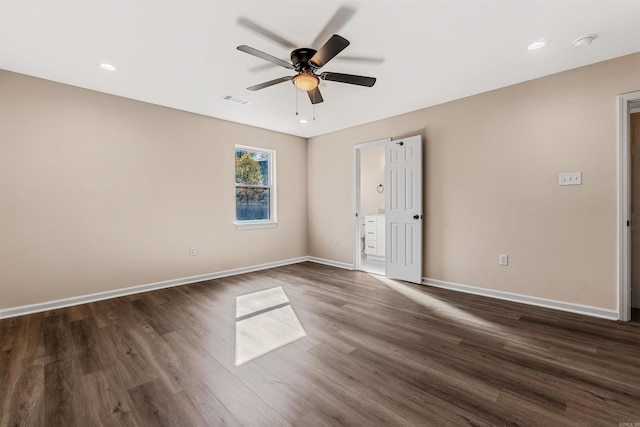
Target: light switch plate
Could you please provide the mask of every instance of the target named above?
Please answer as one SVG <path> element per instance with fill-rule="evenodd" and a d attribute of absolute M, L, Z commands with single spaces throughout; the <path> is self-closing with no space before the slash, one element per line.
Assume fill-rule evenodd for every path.
<path fill-rule="evenodd" d="M 566 185 L 581 185 L 582 183 L 582 179 L 581 172 L 573 172 L 569 173 L 560 173 L 559 176 L 559 185 L 563 186 Z"/>
<path fill-rule="evenodd" d="M 508 255 L 506 254 L 499 254 L 499 265 L 504 266 L 508 266 Z"/>

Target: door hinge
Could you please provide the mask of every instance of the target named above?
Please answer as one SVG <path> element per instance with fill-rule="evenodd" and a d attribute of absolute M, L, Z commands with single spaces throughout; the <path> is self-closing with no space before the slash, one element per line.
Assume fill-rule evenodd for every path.
<path fill-rule="evenodd" d="M 629 220 L 627 220 L 627 227 L 631 227 L 630 226 L 631 221 Z"/>

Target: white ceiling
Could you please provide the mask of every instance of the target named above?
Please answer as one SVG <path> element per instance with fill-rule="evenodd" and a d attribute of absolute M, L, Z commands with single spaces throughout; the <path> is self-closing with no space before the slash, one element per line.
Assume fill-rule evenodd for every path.
<path fill-rule="evenodd" d="M 579 1 L 575 0 L 500 0 L 335 2 L 325 1 L 75 1 L 0 0 L 0 65 L 2 69 L 214 117 L 304 137 L 309 137 L 388 117 L 581 66 L 640 51 L 640 0 Z M 301 125 L 296 116 L 296 89 L 288 81 L 253 93 L 245 87 L 294 73 L 236 50 L 242 43 L 288 61 L 291 50 L 238 23 L 241 17 L 301 46 L 307 48 L 341 8 L 353 8 L 354 15 L 335 31 L 352 44 L 321 70 L 377 77 L 373 89 L 322 80 L 320 87 L 325 101 L 315 107 L 316 121 L 311 120 L 314 112 L 306 94 L 298 92 L 299 112 L 311 122 Z M 589 47 L 575 48 L 571 41 L 586 34 L 597 34 L 597 38 Z M 225 93 L 253 101 L 250 105 L 242 106 L 221 99 Z M 528 52 L 527 45 L 540 38 L 551 40 L 547 47 Z M 106 72 L 94 64 L 100 60 L 112 62 L 119 70 Z M 380 59 L 373 62 L 345 60 L 341 56 Z"/>

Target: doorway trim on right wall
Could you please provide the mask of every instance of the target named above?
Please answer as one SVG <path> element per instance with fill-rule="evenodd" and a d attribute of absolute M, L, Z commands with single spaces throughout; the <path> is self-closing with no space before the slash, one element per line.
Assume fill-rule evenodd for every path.
<path fill-rule="evenodd" d="M 631 294 L 630 229 L 629 225 L 630 217 L 630 187 L 630 181 L 631 177 L 630 170 L 630 124 L 631 104 L 640 101 L 640 91 L 618 95 L 618 295 L 618 316 L 620 321 L 631 321 Z"/>

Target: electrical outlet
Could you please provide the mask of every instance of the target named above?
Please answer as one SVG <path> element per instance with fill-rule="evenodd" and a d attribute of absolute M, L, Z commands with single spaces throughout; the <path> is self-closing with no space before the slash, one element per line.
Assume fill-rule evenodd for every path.
<path fill-rule="evenodd" d="M 339 244 L 339 238 L 338 236 L 334 236 L 333 243 L 333 245 L 338 246 Z"/>
<path fill-rule="evenodd" d="M 506 254 L 499 254 L 499 265 L 502 266 L 508 266 L 508 255 Z"/>
<path fill-rule="evenodd" d="M 190 256 L 196 256 L 197 254 L 197 248 L 195 247 L 191 247 L 189 252 Z"/>
<path fill-rule="evenodd" d="M 574 172 L 572 173 L 560 173 L 559 176 L 559 185 L 563 186 L 568 185 L 581 185 L 582 181 L 581 172 Z"/>

